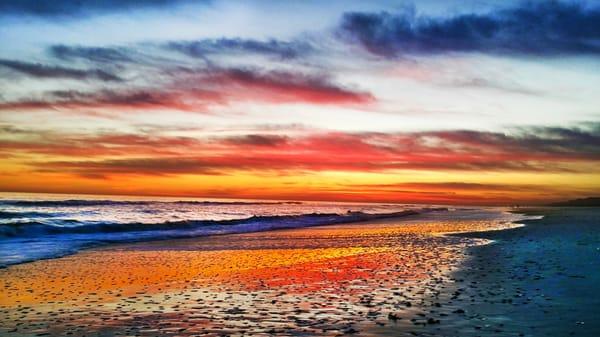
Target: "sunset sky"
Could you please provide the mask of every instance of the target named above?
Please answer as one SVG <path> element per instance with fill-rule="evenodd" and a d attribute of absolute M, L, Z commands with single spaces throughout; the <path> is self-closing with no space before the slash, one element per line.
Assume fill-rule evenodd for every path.
<path fill-rule="evenodd" d="M 600 194 L 600 1 L 415 1 L 240 1 L 146 0 L 70 1 L 0 0 L 0 191 L 110 194 L 418 203 L 490 204 L 541 203 Z"/>

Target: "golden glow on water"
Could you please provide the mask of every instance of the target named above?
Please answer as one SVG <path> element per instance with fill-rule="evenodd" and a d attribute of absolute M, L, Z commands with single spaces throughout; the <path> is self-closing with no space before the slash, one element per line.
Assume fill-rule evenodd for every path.
<path fill-rule="evenodd" d="M 260 335 L 276 332 L 287 334 L 338 334 L 350 324 L 375 320 L 378 316 L 387 323 L 387 312 L 394 311 L 408 301 L 419 303 L 427 293 L 438 292 L 450 274 L 465 259 L 464 248 L 482 242 L 478 240 L 437 235 L 446 232 L 485 230 L 509 226 L 502 217 L 461 220 L 459 213 L 454 220 L 435 220 L 439 215 L 432 214 L 423 219 L 399 220 L 392 219 L 361 223 L 142 243 L 112 246 L 61 258 L 11 266 L 0 271 L 0 309 L 5 315 L 0 321 L 0 332 L 49 333 L 54 335 L 99 336 L 144 333 L 167 333 L 174 328 L 182 336 L 249 333 Z"/>
<path fill-rule="evenodd" d="M 114 301 L 116 296 L 129 296 L 138 292 L 151 293 L 186 287 L 188 282 L 193 280 L 198 284 L 208 284 L 216 282 L 230 282 L 244 279 L 248 281 L 267 270 L 362 254 L 385 251 L 381 248 L 347 247 L 349 248 L 313 249 L 282 249 L 207 251 L 185 251 L 181 250 L 165 251 L 107 251 L 89 252 L 54 260 L 40 261 L 29 264 L 13 266 L 6 272 L 1 272 L 0 288 L 4 289 L 0 305 L 29 304 L 42 304 L 55 301 L 68 301 L 83 302 L 91 296 L 103 301 Z"/>
<path fill-rule="evenodd" d="M 92 296 L 102 301 L 114 301 L 116 296 L 128 296 L 140 291 L 147 293 L 157 292 L 188 287 L 188 282 L 205 285 L 226 283 L 256 288 L 256 279 L 278 279 L 273 275 L 281 275 L 280 280 L 264 283 L 270 287 L 292 282 L 304 285 L 331 281 L 337 279 L 360 278 L 362 274 L 355 271 L 357 260 L 375 270 L 380 263 L 388 263 L 399 258 L 397 241 L 405 242 L 418 249 L 418 259 L 425 258 L 431 253 L 410 240 L 415 235 L 488 229 L 499 224 L 493 224 L 488 221 L 454 221 L 394 223 L 380 220 L 369 225 L 342 225 L 233 235 L 220 237 L 159 242 L 88 251 L 67 257 L 13 266 L 0 271 L 1 305 L 28 304 L 40 304 L 58 301 L 84 301 Z M 338 268 L 337 277 L 309 270 L 320 270 L 324 263 Z M 424 272 L 414 269 L 408 271 L 414 276 Z M 400 257 L 404 264 L 413 264 L 404 257 Z"/>

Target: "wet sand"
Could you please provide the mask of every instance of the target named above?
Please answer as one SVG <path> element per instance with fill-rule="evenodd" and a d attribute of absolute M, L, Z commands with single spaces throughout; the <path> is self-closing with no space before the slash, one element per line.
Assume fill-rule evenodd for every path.
<path fill-rule="evenodd" d="M 489 244 L 468 247 L 465 252 L 467 257 L 461 267 L 451 274 L 449 283 L 444 291 L 428 298 L 429 302 L 437 301 L 440 305 L 424 306 L 422 314 L 439 316 L 442 321 L 438 325 L 425 324 L 412 331 L 418 336 L 494 336 L 500 337 L 519 336 L 536 337 L 540 336 L 557 337 L 569 336 L 592 337 L 600 336 L 600 254 L 600 208 L 539 208 L 519 210 L 528 215 L 543 216 L 543 219 L 524 221 L 526 226 L 505 230 L 457 234 L 464 237 L 494 240 Z M 371 329 L 374 336 L 401 336 L 408 327 L 388 326 Z"/>
<path fill-rule="evenodd" d="M 410 218 L 298 229 L 121 245 L 86 251 L 67 257 L 12 266 L 0 271 L 0 335 L 5 336 L 167 336 L 285 335 L 298 336 L 357 334 L 366 336 L 383 334 L 412 335 L 434 331 L 441 322 L 461 318 L 463 313 L 454 311 L 440 300 L 453 293 L 458 281 L 454 275 L 466 260 L 469 248 L 488 242 L 484 239 L 440 235 L 449 232 L 481 231 L 513 226 L 487 217 L 465 216 L 450 220 L 437 214 Z"/>

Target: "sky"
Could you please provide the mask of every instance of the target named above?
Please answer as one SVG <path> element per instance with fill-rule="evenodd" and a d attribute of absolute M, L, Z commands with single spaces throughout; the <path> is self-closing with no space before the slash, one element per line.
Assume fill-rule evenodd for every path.
<path fill-rule="evenodd" d="M 600 1 L 354 1 L 304 1 L 140 0 L 72 1 L 0 0 L 0 191 L 343 201 L 454 204 L 542 204 L 553 201 L 600 195 Z"/>

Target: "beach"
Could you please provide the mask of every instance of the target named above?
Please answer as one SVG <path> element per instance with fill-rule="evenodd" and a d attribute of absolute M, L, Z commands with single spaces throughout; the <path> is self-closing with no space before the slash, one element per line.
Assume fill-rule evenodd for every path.
<path fill-rule="evenodd" d="M 454 276 L 465 279 L 462 308 L 468 313 L 465 321 L 454 326 L 454 331 L 460 331 L 463 336 L 489 335 L 524 336 L 600 336 L 600 295 L 597 288 L 600 283 L 600 207 L 546 207 L 524 209 L 524 214 L 544 217 L 540 219 L 524 221 L 525 227 L 509 230 L 468 234 L 469 237 L 494 240 L 493 244 L 471 248 L 468 253 L 471 257 L 464 266 Z M 468 300 L 475 297 L 475 301 Z"/>
<path fill-rule="evenodd" d="M 597 287 L 600 282 L 600 209 L 591 207 L 522 208 L 518 212 L 538 218 L 522 221 L 525 226 L 505 230 L 454 234 L 464 237 L 488 240 L 488 244 L 468 247 L 465 252 L 466 256 L 462 265 L 452 273 L 451 281 L 446 289 L 434 298 L 442 304 L 441 308 L 428 308 L 423 312 L 430 313 L 434 310 L 447 315 L 438 326 L 423 325 L 417 335 L 432 336 L 575 336 L 593 337 L 600 335 L 600 298 Z M 387 336 L 402 335 L 393 325 L 376 329 L 374 334 Z"/>
<path fill-rule="evenodd" d="M 42 335 L 212 335 L 336 335 L 352 333 L 368 334 L 372 326 L 397 325 L 402 319 L 408 322 L 426 306 L 433 305 L 426 298 L 441 292 L 451 281 L 451 274 L 464 259 L 466 247 L 481 244 L 486 240 L 439 235 L 443 233 L 513 226 L 505 221 L 496 221 L 488 214 L 464 212 L 468 217 L 452 219 L 441 212 L 409 218 L 376 220 L 369 222 L 153 242 L 116 245 L 84 251 L 71 256 L 11 266 L 0 271 L 3 321 L 1 334 L 11 336 Z M 418 319 L 426 324 L 440 319 L 432 314 Z"/>
<path fill-rule="evenodd" d="M 513 246 L 525 242 L 531 245 L 532 235 L 539 237 L 540 220 L 531 220 L 526 228 L 507 220 L 516 216 L 496 211 L 460 210 L 449 215 L 444 212 L 356 223 L 216 236 L 112 245 L 60 258 L 16 265 L 0 270 L 2 336 L 262 336 L 275 335 L 298 336 L 412 336 L 477 335 L 526 336 L 550 335 L 557 326 L 564 327 L 565 335 L 592 336 L 599 331 L 590 301 L 599 301 L 585 292 L 599 277 L 584 270 L 564 272 L 568 290 L 580 289 L 578 307 L 553 301 L 565 288 L 565 284 L 536 286 L 550 273 L 563 266 L 556 259 L 567 258 L 560 246 L 552 246 L 553 256 L 542 250 L 536 252 L 544 256 L 521 255 Z M 556 243 L 556 237 L 544 231 L 548 237 L 538 244 Z M 594 229 L 597 211 L 588 222 L 588 228 Z M 588 245 L 599 243 L 592 231 Z M 590 263 L 598 263 L 595 245 Z M 531 216 L 539 216 L 548 212 L 533 212 Z M 570 294 L 563 294 L 563 300 L 571 300 Z M 568 324 L 561 320 L 572 319 Z"/>
<path fill-rule="evenodd" d="M 376 337 L 600 337 L 600 5 L 600 0 L 345 1 L 199 0 L 0 0 L 0 325 L 0 337 L 184 337 L 343 336 Z"/>

